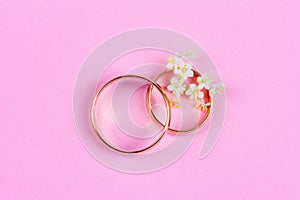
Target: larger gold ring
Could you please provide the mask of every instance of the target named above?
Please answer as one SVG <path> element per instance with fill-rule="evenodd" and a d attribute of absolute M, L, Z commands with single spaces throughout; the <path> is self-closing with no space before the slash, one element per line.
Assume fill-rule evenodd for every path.
<path fill-rule="evenodd" d="M 170 107 L 170 103 L 167 96 L 161 87 L 156 83 L 146 78 L 136 75 L 122 75 L 124 76 L 119 76 L 111 80 L 104 85 L 96 94 L 93 101 L 91 111 L 91 119 L 93 128 L 101 140 L 110 148 L 118 152 L 125 153 L 139 153 L 147 150 L 158 144 L 165 134 L 169 129 L 171 117 Z M 150 83 L 152 90 L 154 86 L 161 94 L 165 102 L 167 110 L 167 115 L 166 119 L 162 133 L 153 143 L 146 147 L 138 150 L 128 151 L 121 149 L 118 148 L 111 144 L 102 136 L 101 135 L 96 124 L 96 119 L 95 106 L 97 101 L 103 90 L 114 82 L 121 79 L 125 79 L 126 78 L 134 78 L 141 79 L 146 81 Z"/>

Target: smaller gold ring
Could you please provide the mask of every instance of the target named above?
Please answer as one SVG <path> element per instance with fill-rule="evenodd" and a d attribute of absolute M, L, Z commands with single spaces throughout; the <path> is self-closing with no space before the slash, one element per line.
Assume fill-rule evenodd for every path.
<path fill-rule="evenodd" d="M 168 98 L 167 96 L 161 87 L 156 83 L 148 79 L 141 76 L 135 75 L 122 75 L 124 76 L 119 76 L 115 78 L 114 78 L 108 82 L 100 89 L 98 91 L 95 96 L 92 104 L 91 113 L 91 119 L 92 125 L 94 130 L 102 141 L 110 148 L 118 152 L 125 153 L 139 153 L 147 150 L 158 144 L 165 134 L 169 129 L 171 117 L 170 107 L 170 103 Z M 165 102 L 167 110 L 167 116 L 165 124 L 162 133 L 153 143 L 146 147 L 138 150 L 128 151 L 120 149 L 112 145 L 103 137 L 101 135 L 96 124 L 96 116 L 95 109 L 96 103 L 100 95 L 103 91 L 103 90 L 114 82 L 120 79 L 124 79 L 125 78 L 136 78 L 144 80 L 150 83 L 153 90 L 153 85 L 161 94 Z"/>
<path fill-rule="evenodd" d="M 169 126 L 169 131 L 171 131 L 171 133 L 178 134 L 186 133 L 197 129 L 203 125 L 207 120 L 211 113 L 213 105 L 213 97 L 209 95 L 209 99 L 210 105 L 208 106 L 207 113 L 204 119 L 200 121 L 200 123 L 194 127 L 190 129 L 184 130 L 177 130 L 170 127 Z M 164 125 L 156 116 L 153 111 L 152 107 L 151 98 L 153 87 L 151 84 L 148 89 L 148 96 L 147 100 L 149 105 L 148 106 L 150 113 L 154 120 L 162 126 L 164 126 Z M 158 81 L 164 76 L 168 73 L 172 71 L 169 70 L 166 70 L 157 76 L 154 80 L 154 81 L 157 85 L 157 81 Z M 194 70 L 193 71 L 194 73 L 199 75 L 201 74 Z"/>

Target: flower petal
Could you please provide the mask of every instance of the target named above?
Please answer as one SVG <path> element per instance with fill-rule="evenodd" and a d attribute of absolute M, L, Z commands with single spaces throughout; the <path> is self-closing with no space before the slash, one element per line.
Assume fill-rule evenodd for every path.
<path fill-rule="evenodd" d="M 180 97 L 181 93 L 180 95 L 180 91 L 179 93 L 176 89 L 173 93 L 174 93 L 176 97 Z"/>
<path fill-rule="evenodd" d="M 200 83 L 202 82 L 202 77 L 200 76 L 198 77 L 197 78 L 197 82 Z"/>
<path fill-rule="evenodd" d="M 205 84 L 201 83 L 198 85 L 199 89 L 203 89 L 205 86 Z"/>
<path fill-rule="evenodd" d="M 181 93 L 185 91 L 187 89 L 183 86 L 179 88 L 179 90 Z"/>
<path fill-rule="evenodd" d="M 182 75 L 182 71 L 175 67 L 174 70 L 174 74 L 177 75 Z"/>
<path fill-rule="evenodd" d="M 174 66 L 173 63 L 168 63 L 166 66 L 167 69 L 172 70 Z"/>
<path fill-rule="evenodd" d="M 210 83 L 209 85 L 208 83 L 204 85 L 204 88 L 208 90 L 211 88 Z"/>
<path fill-rule="evenodd" d="M 197 98 L 203 98 L 204 97 L 204 93 L 201 91 L 199 91 L 197 96 L 199 97 Z"/>
<path fill-rule="evenodd" d="M 192 96 L 192 92 L 189 88 L 188 90 L 186 90 L 185 94 L 190 96 L 191 94 Z"/>
<path fill-rule="evenodd" d="M 167 89 L 170 91 L 174 91 L 175 87 L 172 85 L 168 85 Z"/>
<path fill-rule="evenodd" d="M 188 63 L 186 63 L 185 67 L 189 69 L 192 69 L 192 65 Z"/>
<path fill-rule="evenodd" d="M 196 89 L 196 85 L 194 84 L 190 84 L 189 87 L 191 90 L 195 90 Z"/>
<path fill-rule="evenodd" d="M 170 83 L 173 85 L 177 83 L 178 82 L 177 78 L 173 77 L 172 79 L 171 77 Z"/>
<path fill-rule="evenodd" d="M 193 77 L 194 76 L 194 72 L 192 70 L 188 70 L 186 74 L 187 74 L 187 77 Z"/>

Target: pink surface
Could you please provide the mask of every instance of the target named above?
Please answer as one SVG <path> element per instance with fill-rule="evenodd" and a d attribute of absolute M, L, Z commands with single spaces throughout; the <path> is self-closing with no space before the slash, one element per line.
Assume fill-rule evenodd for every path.
<path fill-rule="evenodd" d="M 300 178 L 299 143 L 300 139 L 299 106 L 299 50 L 299 16 L 300 2 L 295 0 L 238 1 L 236 0 L 188 1 L 184 3 L 177 1 L 112 1 L 103 2 L 95 1 L 66 1 L 62 4 L 54 1 L 0 1 L 0 53 L 1 57 L 0 80 L 1 97 L 0 104 L 1 121 L 0 150 L 0 199 L 168 199 L 300 199 Z M 158 172 L 140 175 L 134 175 L 117 172 L 102 165 L 92 158 L 83 147 L 75 130 L 72 113 L 72 100 L 73 84 L 81 62 L 95 46 L 109 37 L 123 31 L 142 26 L 154 26 L 176 30 L 189 36 L 204 46 L 217 65 L 227 86 L 227 117 L 221 138 L 211 154 L 203 160 L 197 160 L 200 136 L 184 156 L 174 164 L 167 168 Z"/>

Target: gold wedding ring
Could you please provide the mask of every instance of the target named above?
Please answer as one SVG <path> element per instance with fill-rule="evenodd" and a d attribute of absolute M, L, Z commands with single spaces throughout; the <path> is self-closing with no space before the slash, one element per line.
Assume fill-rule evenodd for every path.
<path fill-rule="evenodd" d="M 153 147 L 157 144 L 158 144 L 165 134 L 169 129 L 171 117 L 170 104 L 170 102 L 167 96 L 162 88 L 156 83 L 148 79 L 141 76 L 135 75 L 122 75 L 124 76 L 119 76 L 111 80 L 98 90 L 95 96 L 92 104 L 91 113 L 91 119 L 93 128 L 101 140 L 110 148 L 118 152 L 125 153 L 132 153 L 130 154 L 143 152 Z M 121 149 L 117 147 L 112 144 L 106 139 L 101 135 L 101 132 L 96 124 L 96 114 L 95 107 L 100 95 L 101 95 L 104 90 L 113 83 L 119 80 L 124 79 L 131 79 L 129 78 L 143 80 L 149 83 L 151 88 L 155 87 L 160 93 L 162 96 L 166 105 L 167 112 L 167 116 L 165 122 L 162 124 L 163 128 L 161 135 L 152 143 L 148 146 L 144 148 L 136 150 L 129 151 Z"/>

